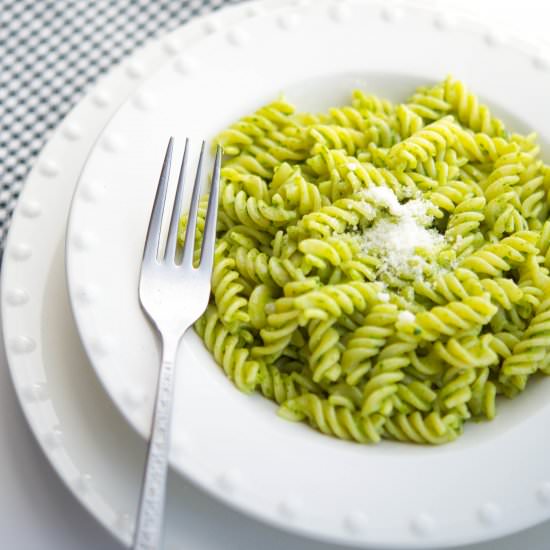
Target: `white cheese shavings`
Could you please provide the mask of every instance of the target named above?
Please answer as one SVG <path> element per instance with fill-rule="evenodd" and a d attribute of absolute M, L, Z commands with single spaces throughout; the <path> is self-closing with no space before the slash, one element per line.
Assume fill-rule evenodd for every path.
<path fill-rule="evenodd" d="M 390 298 L 390 297 L 389 293 L 385 292 L 381 292 L 379 293 L 378 294 L 378 299 L 383 302 L 389 302 Z"/>
<path fill-rule="evenodd" d="M 408 322 L 414 322 L 415 320 L 415 316 L 412 312 L 408 311 L 401 311 L 398 315 L 398 321 L 405 323 Z"/>
<path fill-rule="evenodd" d="M 387 208 L 391 215 L 398 217 L 405 216 L 412 216 L 422 223 L 430 223 L 433 217 L 428 214 L 429 207 L 434 205 L 427 200 L 420 198 L 410 200 L 402 205 L 391 188 L 383 186 L 373 186 L 361 192 L 361 196 L 365 199 L 366 203 L 370 205 L 372 204 L 379 208 Z"/>
<path fill-rule="evenodd" d="M 432 254 L 445 242 L 445 238 L 434 229 L 424 227 L 433 220 L 428 213 L 429 207 L 433 205 L 427 199 L 413 199 L 401 205 L 392 190 L 386 187 L 372 187 L 362 192 L 365 199 L 389 210 L 390 216 L 382 217 L 371 226 L 364 231 L 360 238 L 362 250 L 368 254 L 375 251 L 383 262 L 380 272 L 387 272 L 397 274 L 410 274 L 421 275 L 422 268 L 426 263 L 425 256 Z"/>
<path fill-rule="evenodd" d="M 373 186 L 363 191 L 362 195 L 365 199 L 369 199 L 376 205 L 380 207 L 386 207 L 392 215 L 396 216 L 400 215 L 402 206 L 399 202 L 396 196 L 390 188 L 381 186 L 377 187 Z"/>

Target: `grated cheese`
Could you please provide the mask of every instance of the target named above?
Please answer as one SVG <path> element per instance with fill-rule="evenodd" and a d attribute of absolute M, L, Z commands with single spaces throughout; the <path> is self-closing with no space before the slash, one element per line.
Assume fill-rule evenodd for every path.
<path fill-rule="evenodd" d="M 361 236 L 361 247 L 366 254 L 376 250 L 383 261 L 383 265 L 379 271 L 399 274 L 408 273 L 420 275 L 422 271 L 422 266 L 426 263 L 424 258 L 418 254 L 419 249 L 425 254 L 431 254 L 444 243 L 444 237 L 434 229 L 424 227 L 433 220 L 428 211 L 432 205 L 427 199 L 414 199 L 401 204 L 391 189 L 387 187 L 371 187 L 362 193 L 366 201 L 373 202 L 376 206 L 386 208 L 391 216 L 381 218 L 363 232 Z"/>
<path fill-rule="evenodd" d="M 371 199 L 372 202 L 379 207 L 386 207 L 392 215 L 396 216 L 400 215 L 402 207 L 396 196 L 390 188 L 381 186 L 374 186 L 363 191 L 362 195 L 366 200 Z"/>

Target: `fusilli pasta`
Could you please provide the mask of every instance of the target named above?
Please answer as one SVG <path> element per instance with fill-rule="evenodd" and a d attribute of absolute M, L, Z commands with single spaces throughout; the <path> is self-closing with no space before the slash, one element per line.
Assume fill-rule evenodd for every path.
<path fill-rule="evenodd" d="M 283 98 L 268 104 L 220 133 L 215 143 L 224 146 L 218 229 L 211 303 L 195 328 L 228 377 L 244 392 L 258 391 L 278 404 L 282 418 L 306 422 L 324 434 L 362 443 L 376 443 L 383 438 L 426 444 L 447 443 L 460 435 L 467 421 L 495 418 L 497 395 L 512 397 L 524 389 L 531 376 L 550 373 L 550 169 L 540 158 L 536 137 L 512 134 L 463 83 L 450 77 L 441 83 L 420 88 L 401 105 L 355 90 L 350 104 L 319 114 L 299 113 Z M 205 198 L 199 207 L 197 240 L 201 240 L 206 206 Z M 186 218 L 182 218 L 180 236 L 183 240 Z"/>

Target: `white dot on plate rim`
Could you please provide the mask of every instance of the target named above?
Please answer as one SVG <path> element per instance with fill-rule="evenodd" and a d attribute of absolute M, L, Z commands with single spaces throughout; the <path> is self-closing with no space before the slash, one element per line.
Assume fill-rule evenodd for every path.
<path fill-rule="evenodd" d="M 95 244 L 96 244 L 97 240 L 94 234 L 87 231 L 77 232 L 73 239 L 73 243 L 76 249 L 82 251 L 86 251 L 92 249 Z"/>
<path fill-rule="evenodd" d="M 533 58 L 533 63 L 534 65 L 537 69 L 547 71 L 545 70 L 550 70 L 550 59 L 542 56 L 538 55 Z"/>
<path fill-rule="evenodd" d="M 433 23 L 435 28 L 442 31 L 451 29 L 455 25 L 455 21 L 449 16 L 445 14 L 438 14 L 434 19 Z"/>
<path fill-rule="evenodd" d="M 36 343 L 31 337 L 23 335 L 19 335 L 12 338 L 9 344 L 10 349 L 15 353 L 20 354 L 25 354 L 33 352 L 36 348 Z"/>
<path fill-rule="evenodd" d="M 22 261 L 26 260 L 31 257 L 32 253 L 32 249 L 28 244 L 24 243 L 17 243 L 12 246 L 11 250 L 11 254 L 12 258 L 18 261 Z"/>
<path fill-rule="evenodd" d="M 67 122 L 62 129 L 63 136 L 72 141 L 77 140 L 82 135 L 82 131 L 80 127 L 76 124 L 71 122 Z"/>
<path fill-rule="evenodd" d="M 295 13 L 286 13 L 288 14 L 283 14 L 279 16 L 277 20 L 279 27 L 285 30 L 289 30 L 296 27 L 299 22 L 299 16 Z"/>
<path fill-rule="evenodd" d="M 11 306 L 19 306 L 23 305 L 27 303 L 29 299 L 29 293 L 24 289 L 19 287 L 15 287 L 17 288 L 8 289 L 6 293 L 6 302 Z"/>
<path fill-rule="evenodd" d="M 164 50 L 167 54 L 172 55 L 176 53 L 179 49 L 179 44 L 176 38 L 172 37 L 169 37 L 164 41 L 162 46 Z"/>
<path fill-rule="evenodd" d="M 492 502 L 487 502 L 480 507 L 478 511 L 478 517 L 481 523 L 488 526 L 491 526 L 497 523 L 501 516 L 501 512 L 498 506 Z"/>
<path fill-rule="evenodd" d="M 135 93 L 133 100 L 133 105 L 140 110 L 147 111 L 151 109 L 154 105 L 153 96 L 147 91 L 142 90 Z"/>
<path fill-rule="evenodd" d="M 221 25 L 219 21 L 215 19 L 208 19 L 204 24 L 204 31 L 210 34 L 220 30 L 221 29 Z"/>
<path fill-rule="evenodd" d="M 104 340 L 96 339 L 91 342 L 91 351 L 99 357 L 104 357 L 108 354 L 109 350 L 109 346 Z"/>
<path fill-rule="evenodd" d="M 343 524 L 347 531 L 354 533 L 358 533 L 362 532 L 365 528 L 367 523 L 367 518 L 362 512 L 358 511 L 353 511 L 346 514 L 343 519 Z"/>
<path fill-rule="evenodd" d="M 26 200 L 21 205 L 21 211 L 22 215 L 28 218 L 34 218 L 39 216 L 42 212 L 42 208 L 39 202 L 34 200 Z"/>
<path fill-rule="evenodd" d="M 91 487 L 92 477 L 89 473 L 82 473 L 76 480 L 74 484 L 75 488 L 79 493 L 84 494 L 88 493 Z"/>
<path fill-rule="evenodd" d="M 123 141 L 121 137 L 117 134 L 108 134 L 103 138 L 102 142 L 102 146 L 104 150 L 111 153 L 115 153 L 119 151 L 123 148 Z"/>
<path fill-rule="evenodd" d="M 248 34 L 244 30 L 240 29 L 231 29 L 227 35 L 227 39 L 232 45 L 237 46 L 243 46 L 248 40 Z"/>
<path fill-rule="evenodd" d="M 279 503 L 278 510 L 279 514 L 285 518 L 290 520 L 295 519 L 298 514 L 301 507 L 301 503 L 299 499 L 293 496 L 289 496 L 284 499 Z"/>
<path fill-rule="evenodd" d="M 80 193 L 80 197 L 87 202 L 91 203 L 96 201 L 101 195 L 101 190 L 99 184 L 96 182 L 88 182 L 83 184 L 82 189 Z"/>
<path fill-rule="evenodd" d="M 39 402 L 47 400 L 49 396 L 48 395 L 47 387 L 46 383 L 42 382 L 36 382 L 25 388 L 24 393 L 25 397 L 28 402 Z"/>
<path fill-rule="evenodd" d="M 54 177 L 59 173 L 59 169 L 58 165 L 55 161 L 48 159 L 44 159 L 40 164 L 39 170 L 41 174 L 47 177 Z"/>
<path fill-rule="evenodd" d="M 105 107 L 109 104 L 110 100 L 110 96 L 109 95 L 106 91 L 100 90 L 95 93 L 92 97 L 92 101 L 94 105 L 101 108 Z"/>
<path fill-rule="evenodd" d="M 380 14 L 382 18 L 385 22 L 390 23 L 394 22 L 401 18 L 403 14 L 402 10 L 394 6 L 395 7 L 384 6 L 381 11 Z"/>
<path fill-rule="evenodd" d="M 196 69 L 197 65 L 197 60 L 192 56 L 187 54 L 183 54 L 176 59 L 175 63 L 175 67 L 176 71 L 182 74 L 190 74 Z"/>
<path fill-rule="evenodd" d="M 62 430 L 58 427 L 54 427 L 49 433 L 47 433 L 44 439 L 44 442 L 47 447 L 52 450 L 61 447 L 63 440 L 63 434 Z"/>
<path fill-rule="evenodd" d="M 126 68 L 126 72 L 128 76 L 135 79 L 139 78 L 144 75 L 145 71 L 145 70 L 141 64 L 140 64 L 136 61 L 130 61 L 127 66 Z"/>
<path fill-rule="evenodd" d="M 261 15 L 264 11 L 257 5 L 254 4 L 247 8 L 246 15 L 249 17 L 255 17 Z"/>
<path fill-rule="evenodd" d="M 422 513 L 413 518 L 411 525 L 411 529 L 414 534 L 421 536 L 427 536 L 434 530 L 435 526 L 435 522 L 434 518 L 430 515 L 426 513 Z"/>
<path fill-rule="evenodd" d="M 220 474 L 218 478 L 218 484 L 221 489 L 228 493 L 232 493 L 235 492 L 241 482 L 242 477 L 239 471 L 235 469 L 229 469 Z"/>
<path fill-rule="evenodd" d="M 539 487 L 536 492 L 536 496 L 539 503 L 545 506 L 550 506 L 550 482 L 543 482 Z"/>
<path fill-rule="evenodd" d="M 75 296 L 81 304 L 86 305 L 91 304 L 97 300 L 99 293 L 99 289 L 95 286 L 90 284 L 83 286 L 79 287 L 75 292 Z"/>
<path fill-rule="evenodd" d="M 497 46 L 503 45 L 505 42 L 505 37 L 501 34 L 497 32 L 493 31 L 488 31 L 484 36 L 484 40 L 487 45 L 492 47 Z"/>
<path fill-rule="evenodd" d="M 330 6 L 329 10 L 329 14 L 332 20 L 336 22 L 341 22 L 349 18 L 351 14 L 350 7 L 343 3 L 338 3 Z"/>

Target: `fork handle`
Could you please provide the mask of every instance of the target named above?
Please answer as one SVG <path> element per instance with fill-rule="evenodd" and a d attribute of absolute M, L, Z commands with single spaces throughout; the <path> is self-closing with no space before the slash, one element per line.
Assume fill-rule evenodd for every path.
<path fill-rule="evenodd" d="M 162 540 L 164 512 L 170 441 L 170 433 L 175 375 L 175 358 L 178 342 L 167 346 L 168 342 L 163 341 L 162 360 L 158 377 L 157 392 L 145 468 L 133 545 L 133 550 L 160 550 Z"/>

